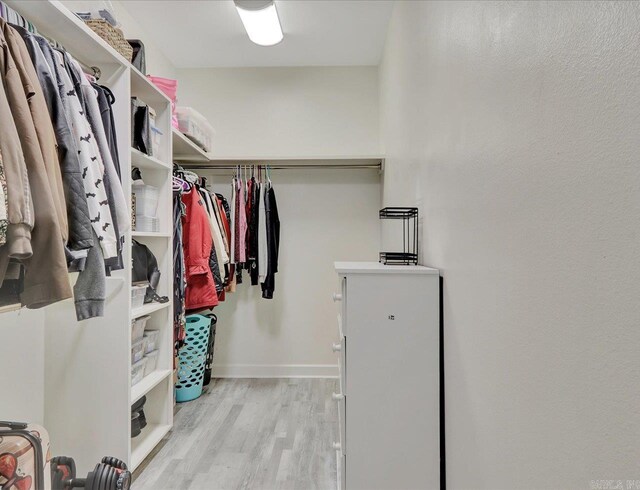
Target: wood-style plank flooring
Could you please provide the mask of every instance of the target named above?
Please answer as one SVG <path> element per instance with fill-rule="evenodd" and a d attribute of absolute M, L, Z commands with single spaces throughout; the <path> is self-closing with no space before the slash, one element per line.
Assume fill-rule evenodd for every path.
<path fill-rule="evenodd" d="M 331 443 L 337 439 L 337 407 L 330 394 L 337 389 L 336 380 L 328 379 L 215 379 L 199 399 L 178 405 L 173 430 L 136 471 L 132 488 L 136 490 L 216 490 L 220 489 L 287 490 L 333 490 L 336 486 L 336 456 Z"/>

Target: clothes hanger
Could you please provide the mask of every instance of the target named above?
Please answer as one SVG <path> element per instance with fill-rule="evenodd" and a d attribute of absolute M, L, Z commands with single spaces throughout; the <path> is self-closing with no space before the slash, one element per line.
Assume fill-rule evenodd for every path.
<path fill-rule="evenodd" d="M 188 191 L 190 188 L 190 184 L 181 178 L 174 175 L 172 178 L 172 186 L 173 190 L 175 190 Z"/>
<path fill-rule="evenodd" d="M 199 180 L 199 176 L 196 173 L 189 170 L 183 170 L 183 179 L 188 182 L 192 184 L 197 184 Z"/>

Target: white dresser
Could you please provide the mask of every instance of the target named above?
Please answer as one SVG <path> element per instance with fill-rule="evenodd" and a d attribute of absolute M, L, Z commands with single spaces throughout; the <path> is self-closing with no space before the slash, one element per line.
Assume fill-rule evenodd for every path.
<path fill-rule="evenodd" d="M 340 342 L 332 346 L 338 355 L 340 371 L 339 393 L 334 393 L 333 397 L 339 405 L 339 433 L 334 444 L 338 460 L 338 490 L 373 490 L 438 489 L 440 484 L 439 387 L 439 270 L 419 266 L 390 266 L 369 262 L 337 262 L 334 267 L 341 279 L 341 292 L 334 294 L 334 300 L 340 304 L 338 319 Z"/>

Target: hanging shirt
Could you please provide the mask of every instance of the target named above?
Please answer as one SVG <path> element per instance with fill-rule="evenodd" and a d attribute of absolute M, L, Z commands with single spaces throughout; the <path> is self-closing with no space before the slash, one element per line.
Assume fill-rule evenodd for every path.
<path fill-rule="evenodd" d="M 259 239 L 258 233 L 259 221 L 259 212 L 260 190 L 258 182 L 252 177 L 252 192 L 250 198 L 252 205 L 248 206 L 249 212 L 248 237 L 248 268 L 250 273 L 252 285 L 258 285 L 259 283 L 258 255 Z"/>
<path fill-rule="evenodd" d="M 37 142 L 49 184 L 50 191 L 63 243 L 67 243 L 68 229 L 66 207 L 61 174 L 56 145 L 56 139 L 47 104 L 26 44 L 18 32 L 12 27 L 4 22 L 3 27 L 5 37 L 19 74 L 32 119 Z"/>
<path fill-rule="evenodd" d="M 0 152 L 0 246 L 6 243 L 8 223 L 8 203 L 6 179 L 5 177 L 1 151 Z"/>
<path fill-rule="evenodd" d="M 111 213 L 105 188 L 103 184 L 104 176 L 104 165 L 92 130 L 87 119 L 76 88 L 65 68 L 65 64 L 61 54 L 56 51 L 55 55 L 62 68 L 60 71 L 63 84 L 68 96 L 67 100 L 70 111 L 70 121 L 72 129 L 78 148 L 85 194 L 93 228 L 98 238 L 100 246 L 105 260 L 117 256 L 117 240 L 112 222 Z"/>
<path fill-rule="evenodd" d="M 234 178 L 232 181 L 232 188 L 230 208 L 230 233 L 231 237 L 230 246 L 230 264 L 237 264 L 236 242 L 237 238 L 236 219 L 236 209 L 237 179 Z"/>
<path fill-rule="evenodd" d="M 219 303 L 212 274 L 209 265 L 209 261 L 213 242 L 204 202 L 195 187 L 182 195 L 182 201 L 186 207 L 186 213 L 183 219 L 183 244 L 187 286 L 185 294 L 185 306 L 187 310 L 195 310 L 210 309 Z"/>
<path fill-rule="evenodd" d="M 15 120 L 12 115 L 8 97 L 3 83 L 0 83 L 0 150 L 3 155 L 3 162 L 7 185 L 6 193 L 8 200 L 8 216 L 7 243 L 5 247 L 0 248 L 0 263 L 5 255 L 9 258 L 23 259 L 32 256 L 31 233 L 34 223 L 34 213 L 32 197 L 25 160 Z M 0 70 L 6 70 L 9 59 L 4 57 L 0 53 Z M 0 270 L 0 284 L 4 277 L 4 271 Z"/>
<path fill-rule="evenodd" d="M 56 204 L 53 195 L 57 190 L 57 183 L 51 181 L 41 149 L 32 114 L 40 110 L 36 100 L 32 97 L 34 105 L 30 106 L 25 93 L 40 90 L 37 78 L 31 82 L 29 73 L 33 74 L 33 67 L 28 55 L 24 58 L 19 56 L 17 62 L 10 53 L 21 51 L 20 44 L 26 53 L 26 48 L 22 40 L 16 33 L 12 34 L 4 20 L 0 19 L 3 33 L 0 40 L 4 48 L 0 52 L 0 67 L 13 120 L 19 136 L 32 192 L 34 214 L 38 220 L 31 233 L 32 256 L 22 260 L 25 269 L 24 290 L 21 295 L 21 303 L 31 308 L 37 308 L 72 297 L 72 293 L 69 281 L 62 237 Z M 0 277 L 4 277 L 8 262 L 8 255 L 3 250 L 0 254 Z M 37 120 L 49 125 L 48 131 L 53 132 L 45 104 L 45 118 L 38 116 Z M 22 62 L 31 64 L 31 71 L 18 64 Z M 9 206 L 11 212 L 11 193 Z M 3 153 L 5 160 L 7 155 Z M 66 208 L 64 214 L 66 219 Z"/>
<path fill-rule="evenodd" d="M 265 194 L 265 213 L 267 233 L 267 246 L 268 250 L 267 255 L 268 259 L 267 270 L 267 274 L 262 285 L 262 296 L 266 299 L 272 299 L 275 289 L 275 275 L 278 271 L 279 241 L 280 243 L 280 224 L 274 188 L 270 185 Z"/>
<path fill-rule="evenodd" d="M 237 218 L 238 224 L 238 239 L 236 247 L 238 254 L 236 258 L 238 263 L 246 263 L 246 245 L 247 223 L 245 193 L 245 187 L 244 182 L 240 179 L 238 187 L 238 193 L 236 197 L 237 201 L 237 208 L 238 214 Z"/>
<path fill-rule="evenodd" d="M 124 233 L 130 229 L 130 213 L 122 187 L 111 154 L 103 123 L 102 116 L 99 106 L 96 90 L 85 77 L 81 76 L 81 86 L 84 97 L 86 109 L 86 115 L 96 140 L 96 144 L 104 165 L 103 179 L 116 240 L 117 256 L 106 261 L 109 269 L 118 270 L 123 269 L 122 258 L 122 246 L 124 242 Z M 80 66 L 74 61 L 76 71 L 82 71 Z"/>
<path fill-rule="evenodd" d="M 68 240 L 66 244 L 69 251 L 85 250 L 93 246 L 93 235 L 83 185 L 77 148 L 66 114 L 61 95 L 57 72 L 58 66 L 54 60 L 52 48 L 44 39 L 29 32 L 22 28 L 15 28 L 25 41 L 38 76 L 48 107 L 56 138 L 58 154 L 63 183 L 69 232 Z"/>
<path fill-rule="evenodd" d="M 267 232 L 265 206 L 265 199 L 267 188 L 267 183 L 260 183 L 260 193 L 261 197 L 259 201 L 258 235 L 258 264 L 259 282 L 264 283 L 267 273 L 268 258 L 267 239 Z"/>
<path fill-rule="evenodd" d="M 222 235 L 216 215 L 216 206 L 209 192 L 205 188 L 202 191 L 205 202 L 207 208 L 210 225 L 212 232 L 212 236 L 217 257 L 221 277 L 224 277 L 224 265 L 229 263 L 229 257 L 228 257 Z"/>

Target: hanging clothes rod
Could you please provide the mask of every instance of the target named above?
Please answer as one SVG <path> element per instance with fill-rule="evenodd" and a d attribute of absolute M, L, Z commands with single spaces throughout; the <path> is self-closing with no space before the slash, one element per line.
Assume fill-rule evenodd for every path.
<path fill-rule="evenodd" d="M 296 169 L 300 170 L 305 169 L 321 170 L 326 169 L 369 169 L 382 170 L 382 162 L 377 163 L 355 164 L 346 165 L 338 164 L 307 164 L 285 163 L 281 163 L 274 165 L 269 164 L 269 170 L 289 170 Z M 236 170 L 239 165 L 228 165 L 181 163 L 180 165 L 182 168 L 194 170 Z M 251 166 L 243 163 L 239 167 Z M 254 164 L 257 165 L 263 166 L 268 164 Z"/>

